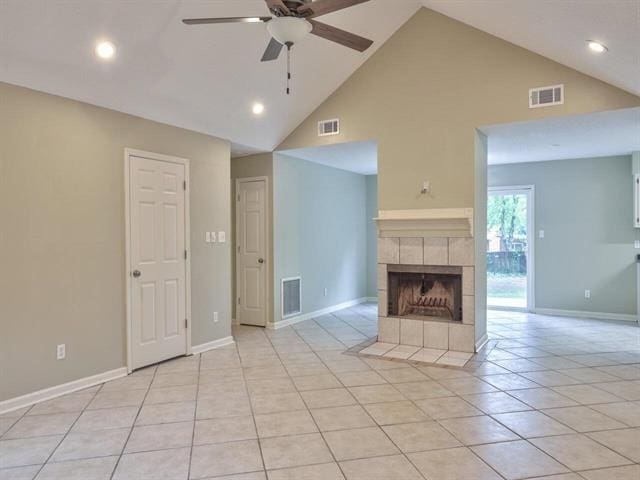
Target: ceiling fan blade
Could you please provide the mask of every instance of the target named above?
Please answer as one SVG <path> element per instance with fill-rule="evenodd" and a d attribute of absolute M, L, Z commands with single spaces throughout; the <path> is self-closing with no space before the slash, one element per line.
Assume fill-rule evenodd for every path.
<path fill-rule="evenodd" d="M 265 22 L 269 21 L 272 17 L 266 17 L 229 17 L 209 18 L 205 18 L 183 19 L 182 22 L 188 25 L 213 24 L 224 23 L 254 23 Z"/>
<path fill-rule="evenodd" d="M 261 59 L 262 62 L 271 61 L 277 59 L 283 47 L 284 46 L 273 38 L 271 38 L 270 42 L 269 42 L 265 51 Z"/>
<path fill-rule="evenodd" d="M 368 39 L 332 26 L 313 20 L 309 20 L 313 27 L 311 33 L 318 36 L 356 50 L 362 52 L 369 48 L 373 43 L 373 41 Z"/>
<path fill-rule="evenodd" d="M 297 12 L 300 15 L 306 18 L 310 18 L 319 16 L 343 9 L 362 3 L 369 1 L 370 0 L 315 0 L 298 7 Z"/>
<path fill-rule="evenodd" d="M 279 13 L 286 16 L 291 14 L 291 12 L 287 6 L 286 6 L 282 0 L 265 0 L 267 6 L 271 12 L 275 14 Z"/>

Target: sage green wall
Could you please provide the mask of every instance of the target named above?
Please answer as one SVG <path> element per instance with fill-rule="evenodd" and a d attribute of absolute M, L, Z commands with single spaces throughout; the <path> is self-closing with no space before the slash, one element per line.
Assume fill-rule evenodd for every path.
<path fill-rule="evenodd" d="M 377 297 L 377 229 L 376 224 L 373 218 L 377 217 L 378 212 L 377 197 L 377 175 L 366 176 L 366 210 L 367 232 L 367 297 Z"/>
<path fill-rule="evenodd" d="M 636 314 L 636 284 L 634 240 L 640 240 L 640 230 L 633 228 L 633 194 L 632 165 L 630 156 L 608 157 L 489 166 L 489 186 L 535 185 L 535 274 L 536 308 L 543 308 L 624 314 Z M 583 292 L 591 289 L 591 299 L 585 299 Z M 545 237 L 540 239 L 537 232 L 545 230 Z"/>
<path fill-rule="evenodd" d="M 34 391 L 126 366 L 125 277 L 124 147 L 128 147 L 190 159 L 191 187 L 190 206 L 191 233 L 192 343 L 197 345 L 231 335 L 231 260 L 230 243 L 213 245 L 204 243 L 204 231 L 230 231 L 230 147 L 227 141 L 40 92 L 0 83 L 0 263 L 3 273 L 0 277 L 0 401 Z M 56 361 L 56 345 L 64 343 L 67 348 L 66 360 Z M 214 310 L 219 312 L 219 323 L 212 320 Z"/>
<path fill-rule="evenodd" d="M 269 249 L 266 259 L 269 279 L 273 279 L 273 240 L 272 236 L 273 230 L 273 153 L 264 153 L 231 159 L 231 214 L 232 222 L 231 249 L 232 255 L 231 259 L 232 263 L 232 298 L 237 299 L 236 291 L 237 282 L 235 265 L 236 259 L 235 237 L 236 229 L 236 192 L 235 187 L 236 179 L 240 178 L 255 177 L 267 177 L 268 187 L 268 200 L 267 235 L 269 239 Z M 267 290 L 268 306 L 268 321 L 271 322 L 273 318 L 273 310 L 270 306 L 273 298 L 273 282 L 269 281 Z M 235 320 L 237 300 L 232 301 L 232 315 Z"/>
<path fill-rule="evenodd" d="M 367 296 L 367 240 L 366 177 L 353 173 L 275 153 L 273 160 L 274 196 L 274 318 L 277 323 L 281 318 L 281 279 L 299 275 L 302 279 L 302 313 L 308 313 L 348 301 Z M 324 287 L 328 288 L 328 295 L 324 296 Z"/>

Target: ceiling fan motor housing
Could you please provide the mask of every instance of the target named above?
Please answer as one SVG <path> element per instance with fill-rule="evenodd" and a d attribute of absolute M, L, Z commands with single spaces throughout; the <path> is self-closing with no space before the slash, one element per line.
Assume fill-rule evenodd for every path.
<path fill-rule="evenodd" d="M 303 18 L 291 17 L 276 17 L 267 23 L 267 29 L 271 36 L 280 43 L 284 45 L 296 43 L 310 33 L 312 29 L 312 24 Z"/>

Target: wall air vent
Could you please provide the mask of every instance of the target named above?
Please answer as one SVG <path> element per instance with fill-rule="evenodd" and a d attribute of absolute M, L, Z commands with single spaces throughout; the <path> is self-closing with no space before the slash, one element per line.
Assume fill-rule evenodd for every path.
<path fill-rule="evenodd" d="M 281 298 L 282 312 L 282 319 L 287 318 L 301 313 L 301 277 L 282 278 Z"/>
<path fill-rule="evenodd" d="M 318 136 L 322 136 L 335 135 L 339 134 L 339 119 L 332 119 L 328 120 L 323 120 L 318 122 Z"/>
<path fill-rule="evenodd" d="M 534 88 L 529 90 L 529 108 L 535 108 L 559 105 L 564 103 L 564 85 L 553 85 L 555 86 L 550 86 Z"/>

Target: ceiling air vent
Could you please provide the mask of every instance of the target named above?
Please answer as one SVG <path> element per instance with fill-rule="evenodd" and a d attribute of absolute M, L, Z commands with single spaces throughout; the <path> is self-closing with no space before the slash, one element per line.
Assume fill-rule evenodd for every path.
<path fill-rule="evenodd" d="M 529 90 L 529 108 L 535 108 L 564 104 L 564 85 L 556 85 L 554 86 L 550 86 L 534 88 Z"/>
<path fill-rule="evenodd" d="M 323 120 L 318 122 L 318 136 L 336 135 L 339 134 L 339 119 L 332 119 L 330 120 Z"/>

